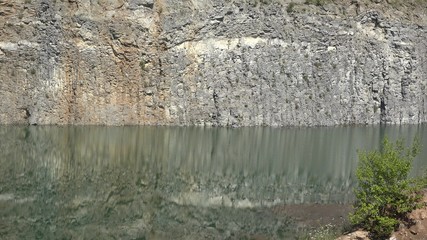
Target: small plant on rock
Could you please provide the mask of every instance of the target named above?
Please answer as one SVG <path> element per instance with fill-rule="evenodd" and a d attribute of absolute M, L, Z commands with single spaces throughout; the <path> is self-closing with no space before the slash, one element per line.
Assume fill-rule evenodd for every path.
<path fill-rule="evenodd" d="M 291 2 L 287 5 L 286 10 L 288 14 L 295 12 L 294 11 L 294 7 L 297 5 L 293 2 Z"/>
<path fill-rule="evenodd" d="M 359 160 L 359 164 L 357 170 L 358 187 L 355 192 L 356 196 L 355 211 L 350 217 L 351 222 L 357 227 L 361 227 L 369 231 L 374 239 L 383 239 L 387 238 L 400 222 L 407 223 L 406 214 L 420 206 L 419 203 L 422 196 L 421 190 L 425 185 L 425 179 L 421 178 L 411 179 L 408 177 L 414 157 L 419 153 L 420 147 L 419 141 L 415 140 L 413 145 L 405 149 L 403 140 L 399 140 L 394 143 L 390 143 L 386 137 L 380 151 L 362 152 L 358 152 Z"/>
<path fill-rule="evenodd" d="M 322 6 L 323 5 L 326 3 L 326 0 L 306 0 L 305 3 L 305 4 L 310 5 Z"/>
<path fill-rule="evenodd" d="M 141 71 L 144 71 L 146 66 L 146 63 L 144 59 L 141 59 L 139 63 L 139 64 Z"/>
<path fill-rule="evenodd" d="M 328 225 L 321 226 L 317 228 L 308 230 L 309 231 L 303 232 L 300 236 L 296 236 L 298 240 L 335 240 L 341 233 L 341 231 L 335 226 L 331 224 L 326 224 Z"/>

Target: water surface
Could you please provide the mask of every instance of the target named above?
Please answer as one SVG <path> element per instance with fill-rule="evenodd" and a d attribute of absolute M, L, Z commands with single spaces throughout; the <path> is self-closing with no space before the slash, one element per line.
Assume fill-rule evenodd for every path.
<path fill-rule="evenodd" d="M 313 204 L 324 206 L 339 206 L 353 202 L 354 174 L 357 163 L 356 150 L 378 149 L 384 135 L 392 139 L 405 138 L 409 142 L 418 134 L 423 145 L 427 147 L 427 127 L 423 125 L 403 126 L 375 126 L 304 128 L 274 128 L 266 127 L 236 128 L 162 127 L 135 126 L 115 127 L 89 126 L 0 126 L 0 238 L 11 239 L 111 239 L 202 239 L 239 239 L 243 237 L 293 238 L 298 221 L 282 209 L 291 206 L 295 209 L 302 205 L 313 211 Z M 413 175 L 420 174 L 427 166 L 427 153 L 424 147 L 421 153 L 415 160 Z"/>

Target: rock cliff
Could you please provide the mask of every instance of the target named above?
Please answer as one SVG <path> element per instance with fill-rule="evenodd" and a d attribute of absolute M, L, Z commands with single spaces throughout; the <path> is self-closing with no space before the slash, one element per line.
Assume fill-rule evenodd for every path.
<path fill-rule="evenodd" d="M 240 126 L 266 125 L 270 126 L 399 123 L 427 123 L 427 2 L 423 0 L 374 0 L 316 0 L 282 0 L 91 0 L 0 0 L 0 123 L 59 124 L 105 124 L 112 125 L 135 124 Z"/>

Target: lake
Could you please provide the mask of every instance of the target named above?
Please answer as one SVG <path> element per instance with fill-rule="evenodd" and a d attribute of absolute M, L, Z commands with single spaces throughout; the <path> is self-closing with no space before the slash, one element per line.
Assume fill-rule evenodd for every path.
<path fill-rule="evenodd" d="M 422 145 L 427 147 L 427 125 L 404 125 L 400 126 L 354 126 L 299 128 L 248 127 L 240 128 L 219 128 L 140 126 L 107 127 L 103 126 L 0 126 L 0 238 L 5 239 L 240 239 L 244 238 L 273 239 L 291 239 L 296 237 L 300 229 L 329 223 L 340 224 L 344 221 L 354 197 L 353 190 L 356 185 L 357 150 L 367 150 L 378 149 L 385 135 L 392 139 L 405 138 L 408 145 L 416 135 L 420 137 Z M 420 175 L 427 167 L 427 151 L 425 147 L 414 161 L 412 175 Z"/>

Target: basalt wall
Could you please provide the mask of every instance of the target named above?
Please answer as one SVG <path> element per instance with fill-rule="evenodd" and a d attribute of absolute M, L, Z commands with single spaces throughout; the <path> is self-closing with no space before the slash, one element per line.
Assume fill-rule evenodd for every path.
<path fill-rule="evenodd" d="M 0 123 L 59 124 L 102 124 L 113 125 L 136 124 L 229 126 L 298 126 L 389 123 L 395 124 L 427 122 L 427 2 L 422 0 L 405 1 L 391 0 L 322 1 L 236 0 L 44 0 L 0 0 Z"/>

